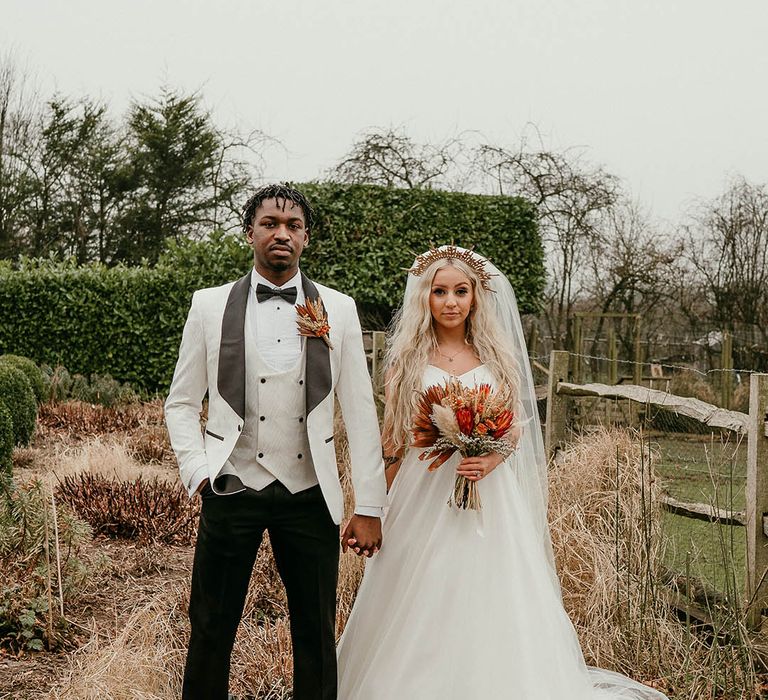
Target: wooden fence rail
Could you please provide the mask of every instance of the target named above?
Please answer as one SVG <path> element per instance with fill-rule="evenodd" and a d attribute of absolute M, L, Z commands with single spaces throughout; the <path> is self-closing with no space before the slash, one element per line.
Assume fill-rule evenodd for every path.
<path fill-rule="evenodd" d="M 746 507 L 744 512 L 733 512 L 700 503 L 686 503 L 668 496 L 661 497 L 660 505 L 665 509 L 681 516 L 733 526 L 745 526 L 747 533 L 745 620 L 751 628 L 758 629 L 762 619 L 761 611 L 768 607 L 768 374 L 752 374 L 750 380 L 750 407 L 749 414 L 724 409 L 693 398 L 677 396 L 638 385 L 579 384 L 567 382 L 571 354 L 565 351 L 552 351 L 550 357 L 545 442 L 548 456 L 552 459 L 567 442 L 568 432 L 567 426 L 570 400 L 575 397 L 596 397 L 622 399 L 670 411 L 693 418 L 713 428 L 730 430 L 747 437 L 748 449 Z"/>

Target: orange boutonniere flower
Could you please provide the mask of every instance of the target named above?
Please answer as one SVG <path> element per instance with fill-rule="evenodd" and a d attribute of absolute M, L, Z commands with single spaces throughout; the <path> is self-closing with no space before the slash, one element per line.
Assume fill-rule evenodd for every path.
<path fill-rule="evenodd" d="M 318 295 L 316 301 L 307 298 L 305 305 L 296 305 L 296 309 L 298 314 L 297 324 L 300 335 L 307 337 L 314 337 L 321 338 L 327 345 L 332 351 L 333 347 L 329 338 L 330 327 L 325 309 L 321 299 Z"/>

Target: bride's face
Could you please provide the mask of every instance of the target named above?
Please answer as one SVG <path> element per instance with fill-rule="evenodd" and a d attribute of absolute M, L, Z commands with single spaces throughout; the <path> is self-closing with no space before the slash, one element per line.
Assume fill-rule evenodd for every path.
<path fill-rule="evenodd" d="M 453 265 L 447 265 L 437 271 L 432 282 L 429 300 L 431 313 L 436 325 L 441 326 L 446 329 L 453 329 L 464 325 L 473 305 L 474 297 L 471 281 L 463 272 Z"/>

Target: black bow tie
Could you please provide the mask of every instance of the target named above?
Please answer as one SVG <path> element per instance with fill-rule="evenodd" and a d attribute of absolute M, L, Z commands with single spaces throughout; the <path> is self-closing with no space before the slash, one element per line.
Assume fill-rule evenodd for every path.
<path fill-rule="evenodd" d="M 263 302 L 274 297 L 279 297 L 291 304 L 295 304 L 297 297 L 297 290 L 296 286 L 284 289 L 280 289 L 272 288 L 266 285 L 259 283 L 257 286 L 256 291 L 257 299 L 259 303 Z"/>

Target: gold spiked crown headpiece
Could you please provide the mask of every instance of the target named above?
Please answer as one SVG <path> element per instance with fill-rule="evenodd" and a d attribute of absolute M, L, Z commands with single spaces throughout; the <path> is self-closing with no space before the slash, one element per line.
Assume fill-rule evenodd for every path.
<path fill-rule="evenodd" d="M 474 270 L 480 279 L 481 285 L 486 291 L 492 291 L 490 281 L 493 275 L 486 271 L 483 260 L 472 253 L 472 249 L 463 249 L 452 244 L 441 247 L 433 247 L 428 251 L 417 256 L 413 266 L 407 270 L 415 276 L 421 276 L 426 269 L 433 263 L 439 260 L 446 259 L 459 260 Z"/>

